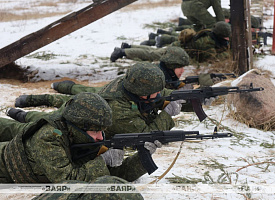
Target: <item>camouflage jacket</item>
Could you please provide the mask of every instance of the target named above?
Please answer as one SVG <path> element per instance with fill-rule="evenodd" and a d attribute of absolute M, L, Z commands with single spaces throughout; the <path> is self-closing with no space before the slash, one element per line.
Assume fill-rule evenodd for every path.
<path fill-rule="evenodd" d="M 163 111 L 159 113 L 157 111 L 161 109 L 155 109 L 156 113 L 151 113 L 147 115 L 141 113 L 138 108 L 137 104 L 125 93 L 123 86 L 123 77 L 119 77 L 104 87 L 99 93 L 100 97 L 101 96 L 107 101 L 113 112 L 113 125 L 107 128 L 105 132 L 107 138 L 119 133 L 134 133 L 149 132 L 155 130 L 169 130 L 174 127 L 174 122 L 170 115 Z M 161 96 L 166 96 L 170 94 L 172 90 L 165 89 L 161 91 Z"/>
<path fill-rule="evenodd" d="M 227 41 L 223 40 L 221 40 L 217 37 L 209 30 L 205 30 L 199 31 L 187 44 L 183 44 L 179 41 L 172 43 L 173 46 L 181 46 L 188 54 L 192 59 L 194 59 L 199 62 L 203 62 L 209 60 L 224 59 L 229 57 L 229 45 Z"/>
<path fill-rule="evenodd" d="M 183 3 L 188 4 L 194 4 L 194 2 L 198 2 L 202 3 L 206 10 L 212 6 L 213 9 L 215 13 L 216 17 L 216 21 L 224 21 L 223 9 L 222 11 L 222 9 L 220 0 L 192 0 L 190 1 L 183 1 Z M 188 15 L 192 15 L 191 16 L 197 13 L 200 13 L 200 10 L 196 9 L 198 10 L 186 10 L 189 12 L 184 14 Z"/>
<path fill-rule="evenodd" d="M 74 161 L 72 159 L 70 148 L 70 143 L 71 139 L 69 134 L 62 132 L 48 122 L 46 122 L 43 126 L 31 134 L 31 136 L 24 140 L 24 149 L 18 150 L 19 151 L 25 151 L 26 156 L 33 173 L 38 177 L 46 177 L 51 182 L 55 183 L 66 180 L 91 181 L 99 177 L 106 175 L 111 175 L 119 177 L 132 182 L 147 172 L 142 165 L 138 154 L 129 157 L 124 160 L 122 165 L 118 167 L 112 168 L 107 167 L 102 157 L 94 155 Z M 28 129 L 24 130 L 28 132 Z M 18 170 L 23 170 L 24 168 L 20 169 Z"/>

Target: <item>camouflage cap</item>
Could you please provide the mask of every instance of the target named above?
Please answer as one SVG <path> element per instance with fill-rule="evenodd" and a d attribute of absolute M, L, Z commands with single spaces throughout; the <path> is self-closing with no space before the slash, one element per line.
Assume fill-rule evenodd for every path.
<path fill-rule="evenodd" d="M 101 97 L 97 94 L 91 93 L 81 93 L 76 95 L 67 102 L 62 115 L 65 119 L 72 123 L 79 128 L 85 131 L 100 131 L 105 129 L 112 124 L 112 113 L 111 109 L 106 101 Z"/>
<path fill-rule="evenodd" d="M 167 68 L 171 69 L 180 68 L 189 65 L 189 57 L 185 50 L 179 47 L 170 46 L 166 48 L 164 54 L 161 56 L 160 61 L 164 62 Z"/>
<path fill-rule="evenodd" d="M 230 37 L 231 35 L 231 28 L 230 24 L 223 21 L 218 21 L 220 22 L 215 23 L 212 29 L 212 33 L 213 31 L 218 37 L 223 38 Z"/>
<path fill-rule="evenodd" d="M 164 89 L 165 85 L 165 77 L 161 69 L 158 67 L 150 63 L 146 62 L 139 62 L 135 64 L 131 67 L 131 68 L 127 70 L 125 77 L 123 81 L 123 87 L 130 92 L 139 96 L 147 96 L 160 91 Z"/>

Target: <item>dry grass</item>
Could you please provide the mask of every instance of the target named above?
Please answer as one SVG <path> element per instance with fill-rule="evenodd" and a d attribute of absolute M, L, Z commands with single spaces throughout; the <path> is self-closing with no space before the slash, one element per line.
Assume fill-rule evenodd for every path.
<path fill-rule="evenodd" d="M 275 116 L 271 119 L 261 124 L 257 124 L 252 120 L 248 120 L 240 113 L 236 112 L 232 110 L 231 110 L 229 114 L 230 117 L 242 123 L 248 125 L 246 126 L 250 127 L 265 131 L 274 131 L 275 129 Z"/>

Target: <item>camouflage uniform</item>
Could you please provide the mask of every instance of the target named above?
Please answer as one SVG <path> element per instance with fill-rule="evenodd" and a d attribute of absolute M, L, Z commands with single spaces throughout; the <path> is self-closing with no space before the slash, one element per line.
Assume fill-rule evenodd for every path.
<path fill-rule="evenodd" d="M 188 20 L 194 23 L 194 28 L 197 32 L 198 31 L 205 28 L 212 28 L 212 27 L 216 22 L 225 20 L 221 6 L 221 1 L 219 0 L 182 0 L 181 8 L 184 16 L 186 16 Z M 209 13 L 207 9 L 212 6 L 213 9 L 215 13 L 216 17 L 214 17 Z"/>
<path fill-rule="evenodd" d="M 231 33 L 231 28 L 229 24 L 224 22 L 218 22 L 213 26 L 212 30 L 205 29 L 198 32 L 193 36 L 191 40 L 182 42 L 181 40 L 177 41 L 172 44 L 174 46 L 179 46 L 185 49 L 189 56 L 199 62 L 203 62 L 209 60 L 221 59 L 221 60 L 229 57 L 229 43 L 230 42 L 223 38 L 230 37 Z"/>
<path fill-rule="evenodd" d="M 71 144 L 80 143 L 94 143 L 94 139 L 85 132 L 91 130 L 102 130 L 111 125 L 111 110 L 106 101 L 97 94 L 87 93 L 82 93 L 75 96 L 68 101 L 62 112 L 48 115 L 34 122 L 28 123 L 20 123 L 13 120 L 2 118 L 0 120 L 0 136 L 1 140 L 0 147 L 1 158 L 0 161 L 0 177 L 2 183 L 33 183 L 50 182 L 55 183 L 66 180 L 92 181 L 99 177 L 107 175 L 117 176 L 128 181 L 133 181 L 147 172 L 142 165 L 138 154 L 131 156 L 124 160 L 122 165 L 114 168 L 106 166 L 105 162 L 101 156 L 97 156 L 100 146 L 93 146 L 89 148 L 90 154 L 76 160 L 74 159 L 75 151 L 70 150 Z M 82 152 L 77 152 L 79 156 Z"/>
<path fill-rule="evenodd" d="M 131 45 L 131 48 L 129 48 L 125 49 L 125 53 L 127 58 L 132 60 L 143 61 L 158 61 L 165 51 L 165 49 L 161 48 L 153 48 L 149 46 L 141 45 Z"/>
<path fill-rule="evenodd" d="M 191 58 L 198 62 L 202 62 L 213 59 L 224 59 L 229 57 L 229 42 L 222 37 L 218 34 L 214 34 L 213 30 L 206 29 L 198 32 L 192 39 L 187 42 L 182 42 L 179 36 L 179 40 L 172 43 L 170 46 L 180 47 L 184 49 Z M 125 49 L 126 58 L 136 60 L 151 61 L 155 61 L 159 60 L 164 53 L 166 48 L 161 48 L 159 49 L 141 45 L 142 46 L 138 46 L 134 45 L 130 48 Z M 219 22 L 215 24 L 223 24 L 228 32 L 227 38 L 231 35 L 230 25 L 223 22 Z"/>
<path fill-rule="evenodd" d="M 128 70 L 125 76 L 117 78 L 105 86 L 98 94 L 106 100 L 114 113 L 112 119 L 113 125 L 107 128 L 105 132 L 107 138 L 119 133 L 132 133 L 149 132 L 153 130 L 169 130 L 174 127 L 174 122 L 170 115 L 163 111 L 158 114 L 158 110 L 162 110 L 163 102 L 158 102 L 158 107 L 153 109 L 150 105 L 140 104 L 139 100 L 139 96 L 145 96 L 160 91 L 162 97 L 170 94 L 173 90 L 163 89 L 165 85 L 165 79 L 164 75 L 160 69 L 154 65 L 145 62 L 143 63 L 137 63 Z M 29 106 L 34 105 L 33 103 L 38 102 L 40 97 L 45 98 L 42 102 L 48 101 L 46 105 L 53 106 L 61 106 L 61 110 L 65 106 L 60 103 L 70 96 L 58 95 L 51 95 L 41 96 L 33 95 L 30 97 L 34 100 L 29 101 Z M 42 113 L 33 111 L 26 114 L 26 120 L 27 122 L 35 120 L 42 115 L 49 115 L 46 113 Z M 127 91 L 125 84 L 126 77 L 129 77 L 129 75 L 134 74 L 139 78 L 133 78 L 136 82 L 132 84 L 132 91 Z M 149 110 L 143 112 L 145 108 Z M 70 88 L 74 89 L 74 85 Z M 40 104 L 34 104 L 37 106 Z M 59 110 L 54 112 L 60 112 Z"/>

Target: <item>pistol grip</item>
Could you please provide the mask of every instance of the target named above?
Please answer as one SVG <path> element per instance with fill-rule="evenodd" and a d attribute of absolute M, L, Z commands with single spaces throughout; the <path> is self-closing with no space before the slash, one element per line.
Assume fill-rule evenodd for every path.
<path fill-rule="evenodd" d="M 200 122 L 204 120 L 207 116 L 204 111 L 203 112 L 202 106 L 199 100 L 197 99 L 191 99 L 191 103 L 194 111 L 198 117 L 200 121 Z"/>

